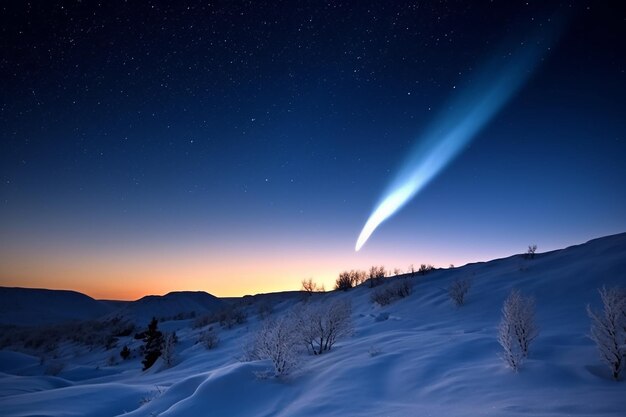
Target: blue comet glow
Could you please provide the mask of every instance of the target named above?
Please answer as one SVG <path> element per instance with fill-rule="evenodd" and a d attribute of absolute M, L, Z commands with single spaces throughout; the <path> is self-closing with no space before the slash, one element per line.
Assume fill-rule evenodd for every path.
<path fill-rule="evenodd" d="M 403 168 L 365 224 L 356 242 L 355 250 L 359 251 L 378 226 L 399 210 L 433 179 L 458 154 L 516 93 L 531 75 L 549 45 L 535 41 L 521 46 L 515 53 L 507 54 L 486 66 L 475 80 L 434 122 L 421 138 L 417 146 L 409 156 Z"/>

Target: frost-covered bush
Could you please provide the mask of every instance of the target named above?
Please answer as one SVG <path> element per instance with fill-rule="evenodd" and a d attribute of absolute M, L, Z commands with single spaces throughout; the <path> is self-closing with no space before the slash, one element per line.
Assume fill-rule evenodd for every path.
<path fill-rule="evenodd" d="M 299 348 L 301 341 L 298 330 L 297 321 L 292 315 L 287 315 L 277 319 L 268 319 L 264 321 L 254 340 L 253 355 L 261 359 L 268 359 L 272 362 L 274 376 L 279 377 L 286 376 L 297 368 L 299 363 Z"/>
<path fill-rule="evenodd" d="M 587 312 L 592 321 L 591 332 L 590 336 L 595 342 L 598 347 L 602 359 L 611 369 L 612 375 L 615 380 L 619 379 L 620 374 L 626 366 L 626 290 L 623 288 L 615 287 L 608 289 L 604 287 L 598 290 L 603 303 L 603 311 L 596 311 L 587 305 Z"/>
<path fill-rule="evenodd" d="M 519 369 L 524 359 L 528 356 L 530 343 L 535 339 L 538 333 L 537 327 L 535 323 L 535 304 L 533 298 L 524 296 L 517 290 L 512 290 L 504 303 L 502 310 L 502 317 L 499 327 L 498 340 L 503 349 L 502 359 L 515 371 Z"/>
<path fill-rule="evenodd" d="M 165 335 L 163 346 L 162 355 L 164 365 L 167 369 L 171 367 L 175 364 L 176 358 L 175 351 L 175 347 L 177 343 L 177 337 L 175 333 L 169 333 Z"/>
<path fill-rule="evenodd" d="M 200 336 L 199 341 L 207 350 L 211 350 L 218 346 L 219 341 L 219 337 L 216 331 L 211 327 L 206 330 L 206 331 L 202 332 Z"/>
<path fill-rule="evenodd" d="M 465 304 L 465 298 L 471 286 L 471 281 L 467 279 L 459 279 L 452 282 L 448 289 L 448 293 L 450 298 L 458 308 L 459 307 Z"/>
<path fill-rule="evenodd" d="M 294 311 L 295 320 L 297 323 L 297 330 L 300 339 L 304 344 L 308 351 L 316 355 L 331 350 L 337 339 L 351 334 L 352 330 L 352 322 L 351 315 L 352 309 L 350 300 L 336 300 L 329 303 L 322 303 L 314 305 L 306 305 Z"/>

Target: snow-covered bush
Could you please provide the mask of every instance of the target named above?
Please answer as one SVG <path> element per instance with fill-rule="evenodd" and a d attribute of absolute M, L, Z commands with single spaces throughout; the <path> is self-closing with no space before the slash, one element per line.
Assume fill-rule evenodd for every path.
<path fill-rule="evenodd" d="M 296 369 L 299 363 L 299 348 L 301 341 L 298 330 L 297 321 L 293 315 L 287 315 L 277 319 L 268 319 L 264 321 L 254 340 L 252 356 L 262 359 L 269 359 L 272 363 L 274 376 L 279 377 L 287 375 Z"/>
<path fill-rule="evenodd" d="M 200 336 L 199 341 L 207 350 L 211 350 L 218 346 L 219 341 L 219 337 L 216 331 L 211 327 L 206 330 L 206 331 L 202 332 Z"/>
<path fill-rule="evenodd" d="M 165 367 L 168 368 L 172 367 L 175 363 L 176 358 L 175 357 L 175 346 L 177 343 L 177 337 L 175 333 L 167 333 L 164 339 L 162 354 L 163 362 Z"/>
<path fill-rule="evenodd" d="M 499 327 L 498 340 L 504 351 L 501 358 L 515 371 L 519 369 L 524 359 L 528 356 L 530 343 L 535 339 L 538 333 L 537 327 L 535 323 L 535 304 L 533 298 L 524 296 L 517 290 L 512 290 L 504 303 L 502 310 L 502 317 Z"/>
<path fill-rule="evenodd" d="M 448 293 L 450 298 L 455 304 L 458 307 L 462 306 L 465 302 L 465 297 L 469 290 L 471 286 L 471 281 L 467 279 L 459 279 L 452 282 L 448 289 Z"/>
<path fill-rule="evenodd" d="M 587 305 L 587 312 L 592 321 L 591 332 L 590 336 L 595 342 L 598 347 L 601 358 L 608 364 L 611 369 L 612 375 L 616 381 L 619 377 L 621 372 L 626 366 L 626 290 L 623 288 L 615 287 L 609 289 L 602 287 L 599 291 L 603 304 L 603 311 L 596 311 Z"/>
<path fill-rule="evenodd" d="M 337 339 L 348 335 L 352 332 L 351 307 L 351 302 L 348 300 L 336 300 L 329 303 L 322 303 L 314 305 L 307 305 L 295 310 L 294 313 L 296 320 L 300 339 L 304 344 L 308 351 L 316 355 L 331 350 Z"/>

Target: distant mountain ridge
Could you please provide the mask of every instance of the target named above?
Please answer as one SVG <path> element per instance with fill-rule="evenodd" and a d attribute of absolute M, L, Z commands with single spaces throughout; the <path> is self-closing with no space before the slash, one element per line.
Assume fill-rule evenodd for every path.
<path fill-rule="evenodd" d="M 208 293 L 200 291 L 196 292 L 185 291 L 177 292 L 172 292 L 162 296 L 145 296 L 138 300 L 129 302 L 120 302 L 108 300 L 96 300 L 84 294 L 74 291 L 25 288 L 19 287 L 0 287 L 0 325 L 32 326 L 36 325 L 55 324 L 72 321 L 79 321 L 111 317 L 121 317 L 142 325 L 153 317 L 162 318 L 187 317 L 214 312 L 227 305 L 228 303 Z"/>
<path fill-rule="evenodd" d="M 112 314 L 126 318 L 138 323 L 147 323 L 152 317 L 163 318 L 187 318 L 193 315 L 200 315 L 214 312 L 228 305 L 226 302 L 204 291 L 176 291 L 162 296 L 152 295 L 145 296 L 138 300 L 129 303 L 120 309 L 113 312 Z"/>
<path fill-rule="evenodd" d="M 0 325 L 36 325 L 57 323 L 69 321 L 95 319 L 113 311 L 109 306 L 86 295 L 75 291 L 67 290 L 56 290 L 13 287 L 0 287 Z"/>

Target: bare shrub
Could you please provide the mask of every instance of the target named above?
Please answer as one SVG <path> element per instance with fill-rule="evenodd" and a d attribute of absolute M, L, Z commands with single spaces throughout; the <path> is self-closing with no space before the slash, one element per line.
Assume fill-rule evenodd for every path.
<path fill-rule="evenodd" d="M 335 289 L 338 290 L 342 290 L 346 291 L 350 289 L 354 286 L 354 282 L 353 281 L 352 276 L 349 271 L 345 271 L 340 273 L 338 278 L 336 280 L 335 285 Z"/>
<path fill-rule="evenodd" d="M 610 288 L 602 287 L 599 292 L 603 305 L 603 311 L 595 311 L 588 304 L 587 309 L 588 314 L 592 321 L 590 338 L 595 341 L 602 359 L 610 367 L 613 379 L 618 380 L 622 371 L 626 366 L 626 289 L 618 287 Z"/>
<path fill-rule="evenodd" d="M 450 298 L 458 308 L 459 307 L 465 304 L 465 298 L 471 286 L 471 281 L 468 279 L 457 279 L 451 283 L 448 289 L 448 293 Z"/>
<path fill-rule="evenodd" d="M 253 355 L 261 359 L 269 359 L 273 367 L 273 373 L 275 377 L 282 377 L 287 375 L 296 369 L 299 364 L 299 351 L 298 347 L 301 341 L 298 335 L 297 323 L 291 314 L 277 319 L 268 319 L 262 324 L 261 328 L 257 333 L 254 342 L 254 351 Z"/>
<path fill-rule="evenodd" d="M 526 253 L 525 256 L 528 259 L 534 259 L 537 248 L 537 245 L 535 244 L 531 244 L 533 245 L 529 245 Z"/>
<path fill-rule="evenodd" d="M 385 306 L 398 299 L 406 297 L 411 294 L 412 290 L 412 286 L 410 285 L 409 281 L 405 279 L 400 280 L 396 281 L 374 291 L 371 296 L 371 300 L 376 303 L 382 306 Z"/>
<path fill-rule="evenodd" d="M 329 303 L 318 304 L 311 306 L 304 306 L 294 311 L 300 339 L 304 344 L 308 351 L 316 355 L 331 350 L 337 339 L 349 335 L 352 331 L 352 326 L 351 313 L 352 309 L 350 300 L 336 300 Z"/>
<path fill-rule="evenodd" d="M 219 341 L 219 337 L 216 331 L 211 327 L 206 330 L 206 331 L 202 332 L 200 336 L 199 341 L 207 350 L 211 350 L 218 346 Z"/>
<path fill-rule="evenodd" d="M 353 282 L 353 286 L 357 286 L 364 283 L 367 279 L 367 273 L 366 271 L 358 270 L 352 270 L 350 271 L 352 282 Z"/>
<path fill-rule="evenodd" d="M 403 274 L 403 273 L 402 269 L 398 268 L 394 268 L 393 273 L 394 276 L 398 276 L 402 274 Z"/>
<path fill-rule="evenodd" d="M 499 328 L 498 340 L 504 351 L 501 358 L 515 371 L 519 370 L 522 363 L 528 356 L 530 343 L 536 338 L 538 331 L 535 322 L 535 306 L 534 299 L 530 297 L 525 297 L 517 290 L 512 290 L 504 303 L 502 310 L 502 317 Z"/>
<path fill-rule="evenodd" d="M 408 296 L 412 293 L 412 287 L 409 282 L 405 278 L 395 282 L 390 285 L 390 287 L 394 294 L 396 298 L 404 298 Z"/>
<path fill-rule="evenodd" d="M 429 265 L 423 264 L 421 264 L 418 270 L 418 273 L 421 275 L 425 275 L 430 272 L 434 270 L 436 268 L 432 265 L 428 264 Z"/>
<path fill-rule="evenodd" d="M 309 279 L 302 280 L 301 285 L 302 283 L 302 290 L 308 294 L 311 295 L 315 292 L 324 292 L 325 290 L 323 285 L 319 285 L 312 280 L 312 278 L 307 278 Z"/>
<path fill-rule="evenodd" d="M 373 291 L 370 298 L 371 298 L 372 302 L 379 304 L 380 306 L 384 306 L 389 304 L 393 301 L 393 297 L 390 291 L 386 288 L 381 288 Z"/>
<path fill-rule="evenodd" d="M 221 326 L 230 329 L 236 325 L 245 323 L 247 319 L 247 315 L 243 309 L 237 306 L 233 306 L 220 310 L 217 314 L 217 318 Z"/>
<path fill-rule="evenodd" d="M 382 283 L 385 276 L 385 270 L 384 266 L 372 266 L 369 271 L 368 280 L 370 288 L 374 288 Z"/>

